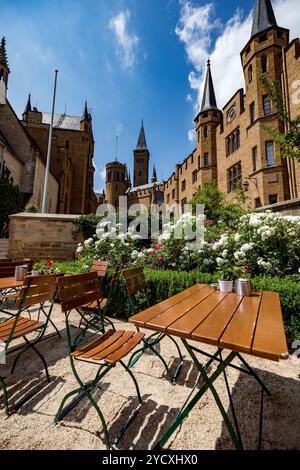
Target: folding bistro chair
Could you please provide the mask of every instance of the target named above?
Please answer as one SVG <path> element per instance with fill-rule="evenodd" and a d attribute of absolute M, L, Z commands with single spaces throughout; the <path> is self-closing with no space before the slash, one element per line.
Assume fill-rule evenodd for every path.
<path fill-rule="evenodd" d="M 99 320 L 104 323 L 102 329 L 104 333 L 104 324 L 107 323 L 114 329 L 115 329 L 113 322 L 105 316 L 105 312 L 106 312 L 113 299 L 118 280 L 120 276 L 121 272 L 120 268 L 117 266 L 112 277 L 110 282 L 108 286 L 108 296 L 104 297 L 102 289 L 103 280 L 107 274 L 109 263 L 108 261 L 94 261 L 92 265 L 91 272 L 94 273 L 96 272 L 98 277 L 99 287 L 101 293 L 101 297 L 96 301 L 88 302 L 80 308 L 81 321 L 79 326 L 85 325 L 86 330 L 94 326 L 99 330 Z"/>
<path fill-rule="evenodd" d="M 144 334 L 132 331 L 120 331 L 110 330 L 103 334 L 99 335 L 103 330 L 93 334 L 94 338 L 88 342 L 86 337 L 77 334 L 76 339 L 72 341 L 69 319 L 71 313 L 73 309 L 80 313 L 80 307 L 88 302 L 96 302 L 98 305 L 102 295 L 99 286 L 98 277 L 96 272 L 73 276 L 68 276 L 58 279 L 59 293 L 61 301 L 61 310 L 65 313 L 66 323 L 66 329 L 69 353 L 72 371 L 79 385 L 78 388 L 68 393 L 64 398 L 55 417 L 55 423 L 61 421 L 85 396 L 90 402 L 97 412 L 103 427 L 105 443 L 108 449 L 111 447 L 107 425 L 103 414 L 92 394 L 98 383 L 109 371 L 119 363 L 127 371 L 134 383 L 140 404 L 142 404 L 142 400 L 137 382 L 133 374 L 122 360 L 130 352 L 138 345 L 143 338 Z M 76 369 L 75 364 L 76 360 L 100 366 L 94 380 L 86 383 L 82 381 Z M 129 425 L 137 412 L 136 410 L 122 429 L 122 434 Z M 74 395 L 78 395 L 68 406 L 64 407 L 67 400 Z M 113 441 L 117 444 L 121 436 L 120 436 Z"/>
<path fill-rule="evenodd" d="M 57 280 L 61 275 L 55 275 L 32 277 L 26 278 L 17 298 L 16 305 L 17 311 L 16 315 L 12 318 L 0 323 L 0 342 L 4 343 L 4 353 L 9 354 L 15 351 L 9 349 L 10 344 L 17 339 L 23 338 L 25 343 L 14 360 L 12 368 L 10 373 L 12 374 L 22 354 L 30 348 L 39 356 L 43 363 L 48 383 L 50 380 L 46 360 L 35 346 L 42 340 L 49 322 L 52 311 L 57 290 Z M 0 387 L 3 391 L 4 403 L 6 414 L 9 415 L 8 397 L 7 390 L 4 378 L 0 376 Z M 25 317 L 24 314 L 29 308 L 29 307 L 40 305 L 39 306 L 37 317 L 35 320 Z M 37 336 L 33 339 L 29 339 L 28 334 L 37 333 Z M 45 314 L 45 321 L 41 321 L 41 313 Z M 44 305 L 46 302 L 50 302 L 49 306 Z"/>
<path fill-rule="evenodd" d="M 131 368 L 141 357 L 147 350 L 151 350 L 162 362 L 170 379 L 171 383 L 175 383 L 178 375 L 183 365 L 183 358 L 179 347 L 175 339 L 171 336 L 157 332 L 143 339 L 144 346 L 133 353 L 128 363 L 128 367 Z M 131 269 L 125 270 L 123 272 L 130 302 L 132 315 L 136 314 L 141 310 L 137 302 L 137 295 L 140 294 L 144 296 L 147 305 L 150 309 L 150 303 L 147 294 L 148 285 L 145 278 L 144 273 L 142 268 L 135 268 Z M 154 347 L 161 342 L 166 337 L 172 341 L 177 349 L 180 362 L 172 376 L 165 360 L 159 352 Z M 139 331 L 138 326 L 137 329 Z"/>

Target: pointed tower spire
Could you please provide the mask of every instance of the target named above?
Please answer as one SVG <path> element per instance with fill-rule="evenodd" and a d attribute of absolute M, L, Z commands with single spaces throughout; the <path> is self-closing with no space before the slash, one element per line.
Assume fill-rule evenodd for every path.
<path fill-rule="evenodd" d="M 157 181 L 157 174 L 155 165 L 153 165 L 153 172 L 151 180 L 152 183 L 156 183 Z"/>
<path fill-rule="evenodd" d="M 88 105 L 87 101 L 85 101 L 85 105 L 83 114 L 82 119 L 83 120 L 89 120 L 90 116 L 89 112 L 88 111 Z"/>
<path fill-rule="evenodd" d="M 202 112 L 212 110 L 218 110 L 215 94 L 214 88 L 211 71 L 211 66 L 210 59 L 208 59 L 207 66 L 207 71 L 205 84 L 203 97 L 202 104 L 200 112 Z"/>
<path fill-rule="evenodd" d="M 6 46 L 6 40 L 4 36 L 1 41 L 0 50 L 0 65 L 4 65 L 7 69 L 9 71 L 8 61 L 7 57 Z"/>
<path fill-rule="evenodd" d="M 256 5 L 255 7 L 253 21 L 251 37 L 255 35 L 264 31 L 273 26 L 277 26 L 277 23 L 272 5 L 271 0 L 256 0 Z"/>
<path fill-rule="evenodd" d="M 136 149 L 137 150 L 143 150 L 147 149 L 146 139 L 145 135 L 144 124 L 144 122 L 142 118 L 141 128 L 137 144 Z"/>
<path fill-rule="evenodd" d="M 31 98 L 31 94 L 29 94 L 27 103 L 23 114 L 25 114 L 32 111 Z"/>

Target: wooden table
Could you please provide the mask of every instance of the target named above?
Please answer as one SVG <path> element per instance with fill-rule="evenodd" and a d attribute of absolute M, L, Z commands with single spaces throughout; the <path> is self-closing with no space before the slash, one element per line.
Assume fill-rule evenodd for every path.
<path fill-rule="evenodd" d="M 23 285 L 23 281 L 16 281 L 14 277 L 9 277 L 5 278 L 0 278 L 0 291 L 10 289 L 14 289 L 19 288 Z"/>
<path fill-rule="evenodd" d="M 198 284 L 130 318 L 130 321 L 138 327 L 160 332 L 180 338 L 204 382 L 202 386 L 193 399 L 191 398 L 198 384 L 198 380 L 186 403 L 164 436 L 160 441 L 156 448 L 162 448 L 173 433 L 208 389 L 212 392 L 236 447 L 242 449 L 243 445 L 229 388 L 226 372 L 226 367 L 233 367 L 254 377 L 262 388 L 262 404 L 264 394 L 271 395 L 267 388 L 241 355 L 243 353 L 276 361 L 289 358 L 282 317 L 279 294 L 272 292 L 263 292 L 255 293 L 250 297 L 244 297 L 238 296 L 234 293 L 228 294 L 213 290 L 207 285 Z M 222 374 L 224 375 L 234 421 L 234 427 L 231 423 L 219 397 L 212 383 Z M 213 356 L 191 344 L 187 340 L 216 346 L 217 350 Z M 204 365 L 200 363 L 195 353 L 209 357 L 209 361 Z M 209 377 L 206 370 L 214 363 L 218 364 L 215 370 Z M 261 447 L 262 429 L 262 406 L 261 407 L 259 443 Z M 241 368 L 232 363 L 237 356 L 245 367 Z M 230 351 L 228 355 L 222 352 L 225 349 Z"/>

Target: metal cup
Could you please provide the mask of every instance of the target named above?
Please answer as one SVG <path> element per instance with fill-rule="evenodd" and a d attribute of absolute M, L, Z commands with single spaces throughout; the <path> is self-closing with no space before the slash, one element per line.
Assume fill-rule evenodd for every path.
<path fill-rule="evenodd" d="M 23 281 L 25 278 L 27 274 L 28 266 L 16 266 L 15 271 L 15 280 L 18 281 Z"/>
<path fill-rule="evenodd" d="M 236 281 L 236 294 L 240 296 L 251 296 L 252 294 L 252 290 L 250 281 L 247 279 L 240 279 Z"/>

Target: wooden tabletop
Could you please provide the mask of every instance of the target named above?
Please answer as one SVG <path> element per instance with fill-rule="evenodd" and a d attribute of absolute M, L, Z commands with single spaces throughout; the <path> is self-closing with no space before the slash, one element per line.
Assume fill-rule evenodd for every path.
<path fill-rule="evenodd" d="M 132 317 L 129 321 L 140 327 L 182 338 L 189 339 L 217 346 L 221 348 L 257 356 L 276 361 L 288 358 L 288 349 L 284 329 L 279 294 L 274 292 L 261 292 L 255 293 L 250 297 L 241 297 L 234 293 L 227 294 L 216 291 L 206 285 L 198 284 Z"/>
<path fill-rule="evenodd" d="M 9 277 L 5 278 L 0 278 L 0 291 L 2 290 L 15 288 L 20 287 L 23 285 L 23 281 L 16 281 L 14 277 Z"/>

